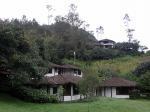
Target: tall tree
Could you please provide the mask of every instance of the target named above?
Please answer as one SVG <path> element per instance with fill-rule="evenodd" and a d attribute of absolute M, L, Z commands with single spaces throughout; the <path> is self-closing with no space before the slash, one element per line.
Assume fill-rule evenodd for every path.
<path fill-rule="evenodd" d="M 135 31 L 135 29 L 130 28 L 130 26 L 129 25 L 131 20 L 130 19 L 129 15 L 127 14 L 125 14 L 125 17 L 123 19 L 126 29 L 128 40 L 128 41 L 130 44 L 133 38 L 133 31 Z"/>
<path fill-rule="evenodd" d="M 48 26 L 51 22 L 51 20 L 53 16 L 52 13 L 53 9 L 51 5 L 46 5 L 46 6 L 48 13 L 48 18 L 47 16 L 48 20 Z"/>
<path fill-rule="evenodd" d="M 104 29 L 101 25 L 100 27 L 96 28 L 97 37 L 99 37 L 100 33 L 102 37 L 102 34 L 104 34 Z"/>
<path fill-rule="evenodd" d="M 79 27 L 85 22 L 81 20 L 80 21 L 79 14 L 77 12 L 77 6 L 74 4 L 72 4 L 71 3 L 69 12 L 66 16 L 66 21 L 72 25 L 72 26 Z"/>

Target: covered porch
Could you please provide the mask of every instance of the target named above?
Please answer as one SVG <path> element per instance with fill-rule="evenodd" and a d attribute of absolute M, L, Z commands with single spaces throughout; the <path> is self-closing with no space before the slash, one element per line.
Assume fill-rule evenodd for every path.
<path fill-rule="evenodd" d="M 69 84 L 59 85 L 47 85 L 46 88 L 48 93 L 52 95 L 53 95 L 57 94 L 56 95 L 60 93 L 58 93 L 59 91 L 59 87 L 62 86 L 63 88 L 63 96 L 62 100 L 65 101 L 79 100 L 80 98 L 79 90 L 77 86 L 75 84 L 67 83 Z"/>
<path fill-rule="evenodd" d="M 46 77 L 42 80 L 41 84 L 44 85 L 45 85 L 46 88 L 48 93 L 52 94 L 51 95 L 55 94 L 59 94 L 59 87 L 62 86 L 63 88 L 63 101 L 69 101 L 76 100 L 80 99 L 79 89 L 77 85 L 78 81 L 82 78 L 80 77 L 69 74 L 61 74 L 63 75 L 58 75 L 51 77 Z"/>

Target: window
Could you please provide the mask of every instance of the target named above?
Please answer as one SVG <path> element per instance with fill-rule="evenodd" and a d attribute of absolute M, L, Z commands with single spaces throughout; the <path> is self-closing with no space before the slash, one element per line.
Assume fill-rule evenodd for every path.
<path fill-rule="evenodd" d="M 53 94 L 56 94 L 57 92 L 57 87 L 53 87 Z"/>
<path fill-rule="evenodd" d="M 58 68 L 55 68 L 55 73 L 58 73 Z"/>
<path fill-rule="evenodd" d="M 116 95 L 128 95 L 129 93 L 129 88 L 127 87 L 117 87 L 116 90 Z"/>
<path fill-rule="evenodd" d="M 62 68 L 61 70 L 59 67 L 58 72 L 59 75 L 62 74 Z"/>
<path fill-rule="evenodd" d="M 79 90 L 77 86 L 74 85 L 73 87 L 73 91 L 74 93 L 72 94 L 76 95 L 79 94 Z"/>
<path fill-rule="evenodd" d="M 81 75 L 81 70 L 78 70 L 78 75 Z"/>
<path fill-rule="evenodd" d="M 74 74 L 77 74 L 77 70 L 75 68 L 74 70 Z"/>
<path fill-rule="evenodd" d="M 50 68 L 48 73 L 52 73 L 52 68 Z"/>

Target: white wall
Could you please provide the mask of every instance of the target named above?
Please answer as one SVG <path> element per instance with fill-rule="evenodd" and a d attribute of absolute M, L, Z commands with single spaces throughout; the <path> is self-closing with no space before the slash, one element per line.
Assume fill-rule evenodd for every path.
<path fill-rule="evenodd" d="M 117 95 L 116 92 L 116 87 L 112 87 L 112 98 L 129 98 L 129 95 Z M 103 87 L 102 90 L 102 96 L 111 97 L 111 87 L 107 87 L 104 89 Z"/>
<path fill-rule="evenodd" d="M 68 74 L 73 74 L 71 75 L 82 77 L 83 73 L 81 71 L 81 75 L 78 75 L 78 70 L 77 73 L 74 73 L 74 69 L 68 69 L 63 71 L 65 72 L 63 73 Z M 47 77 L 51 77 L 57 75 L 58 75 L 58 70 L 55 70 L 55 68 L 52 68 L 52 73 L 48 73 L 44 75 Z"/>
<path fill-rule="evenodd" d="M 78 100 L 80 99 L 80 95 L 73 95 L 72 97 L 70 96 L 64 96 L 64 101 L 67 101 Z"/>
<path fill-rule="evenodd" d="M 44 75 L 47 77 L 51 77 L 57 75 L 58 75 L 58 71 L 54 71 L 56 70 L 53 68 L 52 69 L 52 73 L 48 73 Z"/>

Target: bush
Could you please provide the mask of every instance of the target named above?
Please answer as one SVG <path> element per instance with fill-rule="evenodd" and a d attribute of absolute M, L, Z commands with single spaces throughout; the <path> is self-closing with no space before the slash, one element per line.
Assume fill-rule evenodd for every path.
<path fill-rule="evenodd" d="M 46 94 L 48 93 L 44 90 L 40 89 L 36 89 L 24 87 L 20 87 L 20 88 L 13 89 L 12 91 L 12 95 L 21 99 L 25 101 L 33 102 L 38 103 L 48 103 L 46 102 L 51 103 L 57 103 L 58 101 L 58 100 L 57 96 L 53 95 Z"/>
<path fill-rule="evenodd" d="M 141 98 L 148 99 L 150 99 L 150 93 L 141 93 Z"/>
<path fill-rule="evenodd" d="M 148 61 L 140 63 L 137 67 L 137 68 L 132 72 L 138 76 L 142 76 L 141 75 L 146 73 L 146 72 L 150 71 L 150 61 Z"/>
<path fill-rule="evenodd" d="M 131 91 L 130 95 L 130 99 L 136 99 L 140 98 L 140 91 L 136 89 L 132 91 Z"/>

